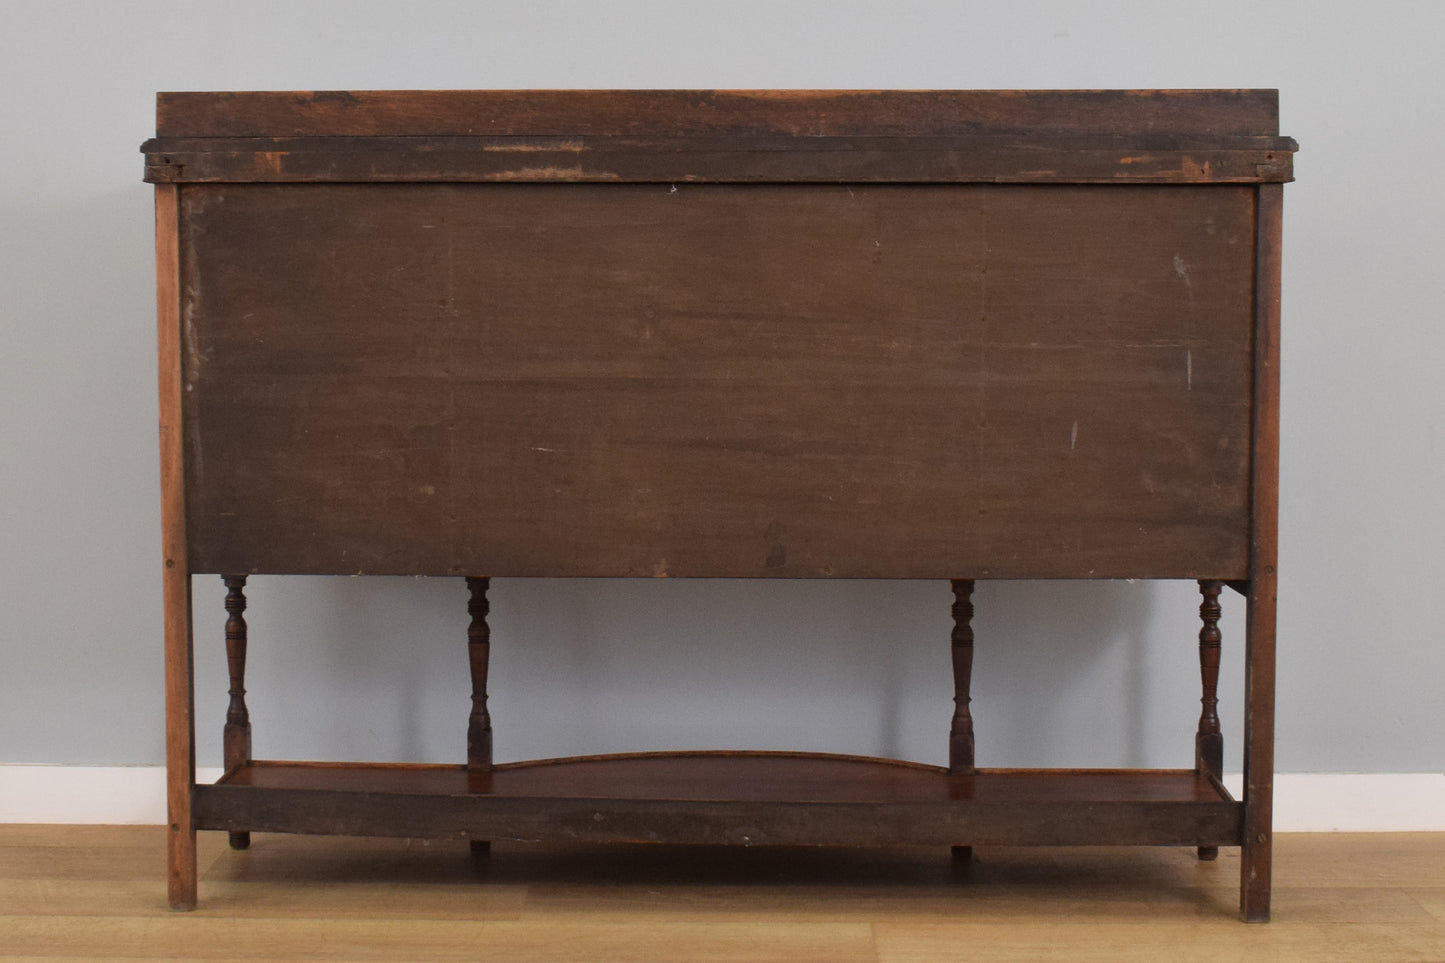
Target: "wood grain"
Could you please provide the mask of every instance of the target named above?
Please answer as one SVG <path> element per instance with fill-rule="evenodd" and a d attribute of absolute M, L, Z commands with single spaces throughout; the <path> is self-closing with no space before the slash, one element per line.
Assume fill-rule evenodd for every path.
<path fill-rule="evenodd" d="M 196 899 L 196 842 L 191 820 L 191 792 L 195 779 L 194 717 L 190 566 L 186 519 L 186 493 L 180 257 L 178 249 L 179 187 L 157 186 L 155 193 L 156 260 L 159 375 L 159 430 L 163 572 L 167 786 L 169 833 L 169 900 L 174 909 L 192 908 Z"/>
<path fill-rule="evenodd" d="M 1280 293 L 1282 258 L 1282 188 L 1268 185 L 1259 187 L 1255 332 L 1255 347 L 1250 558 L 1250 578 L 1246 614 L 1244 783 L 1245 837 L 1241 890 L 1242 914 L 1249 921 L 1267 921 L 1270 911 L 1272 810 L 1274 762 L 1274 702 L 1275 698 L 1279 474 L 1280 330 Z"/>
<path fill-rule="evenodd" d="M 1284 138 L 1139 138 L 1030 135 L 1026 138 L 989 136 L 935 137 L 680 138 L 672 134 L 650 140 L 629 137 L 515 138 L 267 138 L 163 139 L 146 142 L 146 180 L 161 183 L 406 183 L 410 182 L 701 183 L 992 183 L 1207 184 L 1280 182 L 1292 180 L 1293 143 Z"/>
<path fill-rule="evenodd" d="M 515 186 L 248 186 L 190 188 L 183 222 L 186 264 L 227 264 L 186 291 L 190 533 L 196 570 L 518 576 L 1243 577 L 1247 548 L 1253 194 L 1249 188 L 968 188 Z"/>
<path fill-rule="evenodd" d="M 157 193 L 172 906 L 196 903 L 196 829 L 707 844 L 1243 844 L 1241 902 L 1247 920 L 1269 917 L 1278 425 L 1279 182 L 1290 179 L 1294 142 L 1278 136 L 1274 92 L 453 92 L 162 94 L 146 179 L 186 185 Z M 1247 593 L 1245 802 L 1234 803 L 1213 778 L 1213 719 L 1206 718 L 1197 769 L 1163 773 L 966 772 L 965 713 L 955 725 L 954 772 L 876 761 L 748 754 L 565 760 L 486 767 L 484 576 L 952 578 L 1189 578 Z M 473 711 L 467 767 L 245 765 L 215 786 L 194 788 L 189 579 L 190 572 L 472 575 Z M 1211 715 L 1211 668 L 1205 654 L 1205 716 Z"/>
<path fill-rule="evenodd" d="M 1241 807 L 1192 770 L 1164 771 L 987 770 L 951 777 L 946 770 L 881 760 L 777 753 L 693 753 L 589 758 L 499 767 L 479 775 L 459 766 L 312 765 L 301 763 L 260 763 L 232 773 L 216 785 L 196 788 L 196 826 L 209 829 L 532 840 L 764 845 L 952 845 L 964 839 L 981 843 L 1070 844 L 1238 845 Z"/>
<path fill-rule="evenodd" d="M 1019 133 L 1268 135 L 1277 133 L 1278 95 L 1274 90 L 1086 91 L 919 91 L 516 90 L 499 91 L 168 92 L 157 94 L 157 134 L 162 137 L 507 135 L 765 133 L 799 136 L 895 135 Z"/>
<path fill-rule="evenodd" d="M 1218 864 L 1199 864 L 1185 852 L 1158 849 L 982 848 L 967 878 L 953 876 L 946 853 L 926 850 L 549 847 L 500 843 L 482 873 L 467 857 L 465 844 L 259 835 L 250 852 L 232 853 L 218 834 L 204 834 L 203 905 L 191 915 L 167 912 L 161 872 L 166 835 L 162 827 L 0 826 L 0 959 L 134 959 L 141 946 L 148 959 L 256 959 L 338 958 L 476 959 L 547 961 L 562 959 L 734 959 L 945 960 L 959 957 L 1026 960 L 1286 959 L 1336 961 L 1430 961 L 1445 957 L 1445 834 L 1281 834 L 1275 920 L 1271 927 L 1240 927 L 1232 918 L 1237 854 L 1226 851 Z"/>
<path fill-rule="evenodd" d="M 1189 770 L 1057 770 L 989 769 L 954 775 L 942 767 L 879 758 L 786 752 L 735 752 L 711 751 L 622 754 L 528 761 L 494 766 L 486 782 L 478 784 L 475 772 L 461 765 L 280 762 L 263 760 L 226 775 L 219 784 L 265 788 L 337 788 L 345 791 L 458 795 L 477 793 L 498 796 L 588 798 L 641 798 L 702 801 L 729 798 L 747 801 L 818 802 L 978 801 L 1003 802 L 1076 799 L 1087 802 L 1132 801 L 1216 801 L 1229 798 Z"/>
<path fill-rule="evenodd" d="M 1292 180 L 1293 141 L 1278 135 L 1275 91 L 508 91 L 164 93 L 157 96 L 157 138 L 145 143 L 147 181 L 177 183 L 272 182 L 506 182 L 1007 183 L 1254 183 Z"/>

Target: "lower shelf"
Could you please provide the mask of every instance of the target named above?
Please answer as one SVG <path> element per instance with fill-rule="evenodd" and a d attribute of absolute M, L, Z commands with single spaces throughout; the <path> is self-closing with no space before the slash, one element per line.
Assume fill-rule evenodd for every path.
<path fill-rule="evenodd" d="M 193 791 L 196 829 L 374 836 L 762 845 L 861 845 L 1124 844 L 1229 846 L 1241 843 L 1243 807 L 1215 782 L 1190 770 L 984 770 L 957 777 L 938 767 L 888 760 L 819 754 L 704 752 L 583 757 L 508 764 L 480 774 L 459 766 L 254 762 Z"/>

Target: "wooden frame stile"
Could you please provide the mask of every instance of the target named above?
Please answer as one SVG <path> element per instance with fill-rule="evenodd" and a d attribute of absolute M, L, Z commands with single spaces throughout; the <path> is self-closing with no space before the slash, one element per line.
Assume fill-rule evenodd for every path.
<path fill-rule="evenodd" d="M 1265 922 L 1270 914 L 1274 708 L 1276 651 L 1280 367 L 1279 363 L 1282 213 L 1283 184 L 1267 183 L 1257 187 L 1255 344 L 1250 561 L 1247 587 L 1244 747 L 1244 837 L 1242 843 L 1241 914 L 1246 921 Z"/>
<path fill-rule="evenodd" d="M 194 705 L 191 590 L 186 531 L 182 405 L 184 378 L 181 366 L 181 289 L 179 249 L 179 185 L 157 184 L 155 190 L 159 388 L 159 438 L 161 473 L 165 672 L 168 856 L 168 897 L 172 909 L 193 909 L 197 900 L 196 832 L 192 820 L 192 797 L 195 780 Z"/>

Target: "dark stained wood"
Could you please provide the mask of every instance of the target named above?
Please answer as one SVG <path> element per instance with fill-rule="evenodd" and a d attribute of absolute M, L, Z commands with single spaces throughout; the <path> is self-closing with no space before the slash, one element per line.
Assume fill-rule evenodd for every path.
<path fill-rule="evenodd" d="M 226 264 L 197 282 L 187 297 L 191 547 L 198 571 L 528 576 L 1041 577 L 1241 577 L 1246 574 L 1253 195 L 1251 188 L 918 187 L 689 187 L 493 185 L 245 186 L 188 188 L 183 252 L 187 265 Z"/>
<path fill-rule="evenodd" d="M 483 577 L 467 577 L 466 582 L 469 592 L 468 656 L 472 689 L 471 706 L 467 730 L 467 770 L 474 775 L 490 773 L 493 765 L 491 720 L 487 705 L 487 686 L 490 646 L 490 627 L 486 619 L 490 609 L 487 594 L 490 579 Z M 471 848 L 474 855 L 483 855 L 490 850 L 489 840 L 472 839 Z"/>
<path fill-rule="evenodd" d="M 798 136 L 899 135 L 1014 133 L 1276 135 L 1279 98 L 1274 90 L 1002 91 L 903 91 L 515 90 L 481 91 L 170 92 L 157 94 L 157 134 L 162 137 L 510 135 L 547 136 L 586 134 L 784 134 Z"/>
<path fill-rule="evenodd" d="M 954 688 L 954 713 L 950 728 L 949 771 L 951 775 L 968 775 L 975 772 L 975 749 L 973 720 L 970 709 L 974 637 L 971 621 L 975 611 L 971 599 L 975 583 L 971 580 L 954 579 L 950 582 L 954 597 L 952 612 L 954 625 L 951 636 L 951 646 Z M 951 850 L 956 863 L 969 864 L 973 857 L 972 845 L 954 845 Z"/>
<path fill-rule="evenodd" d="M 950 729 L 949 772 L 955 775 L 965 775 L 974 772 L 975 754 L 974 729 L 970 708 L 974 637 L 971 622 L 974 612 L 971 596 L 975 586 L 972 580 L 956 579 L 951 582 L 954 599 L 952 613 L 954 625 L 951 640 L 955 708 Z"/>
<path fill-rule="evenodd" d="M 196 904 L 195 828 L 473 838 L 764 844 L 1021 843 L 1242 845 L 1241 914 L 1253 921 L 1269 916 L 1277 526 L 1280 183 L 1291 177 L 1294 142 L 1278 136 L 1274 91 L 904 92 L 452 92 L 161 94 L 156 139 L 143 146 L 157 195 L 170 896 L 179 909 Z M 491 765 L 486 589 L 492 576 L 938 577 L 954 584 L 955 708 L 948 769 L 880 760 L 778 753 L 649 754 Z M 242 674 L 235 659 L 224 779 L 195 788 L 189 578 L 194 571 L 228 576 L 229 636 L 243 638 L 246 573 L 468 575 L 472 696 L 466 765 L 399 766 L 256 763 L 241 757 Z M 970 707 L 972 581 L 979 578 L 1190 578 L 1201 581 L 1202 716 L 1192 771 L 975 770 Z M 1218 595 L 1225 584 L 1247 595 L 1245 797 L 1236 803 L 1219 782 Z"/>
<path fill-rule="evenodd" d="M 1199 656 L 1201 672 L 1202 708 L 1196 739 L 1196 763 L 1198 770 L 1211 774 L 1217 779 L 1223 779 L 1223 741 L 1218 710 L 1218 696 L 1217 692 L 1222 638 L 1218 625 L 1222 613 L 1219 598 L 1223 585 L 1219 580 L 1204 580 L 1199 583 L 1202 599 L 1200 608 L 1201 628 L 1199 635 Z"/>
<path fill-rule="evenodd" d="M 1229 138 L 1018 136 L 738 138 L 680 138 L 674 134 L 652 140 L 613 137 L 531 138 L 437 138 L 169 139 L 147 142 L 147 179 L 158 182 L 213 183 L 407 182 L 718 183 L 1254 183 L 1292 179 L 1292 142 L 1276 137 Z"/>
<path fill-rule="evenodd" d="M 1277 94 L 1267 91 L 530 91 L 173 93 L 157 95 L 158 135 L 146 143 L 147 179 L 159 182 L 758 182 L 1252 183 L 1291 180 L 1294 142 L 1277 133 Z"/>
<path fill-rule="evenodd" d="M 494 768 L 489 792 L 477 793 L 464 767 L 325 766 L 263 762 L 228 775 L 222 784 L 197 789 L 198 825 L 223 829 L 236 820 L 272 831 L 414 836 L 482 835 L 491 838 L 609 842 L 727 843 L 755 845 L 863 845 L 944 844 L 963 837 L 986 843 L 1090 844 L 1133 843 L 1192 845 L 1201 840 L 1224 844 L 1237 837 L 1241 808 L 1192 771 L 982 770 L 968 776 L 950 776 L 946 770 L 881 760 L 782 753 L 684 753 L 555 760 Z"/>
<path fill-rule="evenodd" d="M 1244 785 L 1245 822 L 1242 855 L 1241 912 L 1246 921 L 1268 921 L 1270 910 L 1276 639 L 1278 528 L 1280 308 L 1282 211 L 1282 187 L 1263 184 L 1259 189 L 1255 326 L 1255 354 L 1249 592 L 1246 613 Z"/>
<path fill-rule="evenodd" d="M 182 400 L 181 293 L 178 220 L 180 187 L 156 186 L 155 197 L 160 469 L 161 492 L 163 623 L 165 659 L 165 696 L 168 834 L 168 898 L 172 909 L 194 909 L 197 895 L 196 841 L 191 804 L 195 777 L 193 669 L 190 572 L 186 526 L 185 485 L 185 443 Z"/>
<path fill-rule="evenodd" d="M 468 629 L 468 649 L 471 686 L 471 708 L 467 731 L 467 764 L 469 771 L 484 772 L 492 769 L 492 732 L 490 715 L 487 706 L 487 686 L 490 645 L 490 628 L 486 620 L 490 609 L 487 597 L 489 578 L 469 577 L 466 581 L 470 596 L 468 606 L 470 621 Z"/>
<path fill-rule="evenodd" d="M 244 682 L 248 639 L 247 626 L 243 614 L 246 607 L 244 588 L 247 579 L 246 575 L 228 575 L 222 577 L 228 591 L 225 601 L 228 618 L 225 625 L 225 638 L 229 679 L 229 702 L 223 734 L 223 762 L 227 771 L 246 764 L 252 759 L 252 734 L 248 710 L 245 701 Z M 249 832 L 232 832 L 229 841 L 232 849 L 246 849 L 250 842 Z"/>
<path fill-rule="evenodd" d="M 623 843 L 651 842 L 726 845 L 947 845 L 951 839 L 970 838 L 983 845 L 1193 845 L 1202 841 L 1225 846 L 1239 837 L 1238 803 L 1059 802 L 813 803 L 792 806 L 774 802 L 557 799 L 469 796 L 353 794 L 335 790 L 250 789 L 226 785 L 196 788 L 197 826 L 221 831 L 240 824 L 262 831 L 422 838 L 483 836 L 489 839 Z"/>
<path fill-rule="evenodd" d="M 1230 801 L 1226 792 L 1191 770 L 983 769 L 959 776 L 942 767 L 898 760 L 849 755 L 783 752 L 692 751 L 639 753 L 532 760 L 494 765 L 488 780 L 460 765 L 257 761 L 222 777 L 219 784 L 265 788 L 321 789 L 328 786 L 354 792 L 578 798 L 641 798 L 702 801 L 726 799 L 796 803 L 839 801 L 876 802 L 967 800 L 1006 802 L 1026 799 L 1092 802 Z"/>
<path fill-rule="evenodd" d="M 1222 639 L 1218 624 L 1222 611 L 1218 600 L 1224 584 L 1217 580 L 1203 580 L 1198 583 L 1202 597 L 1200 612 L 1202 624 L 1199 636 L 1199 655 L 1201 672 L 1202 708 L 1196 738 L 1196 769 L 1218 780 L 1223 779 L 1223 739 L 1219 717 L 1217 691 Z M 1218 852 L 1216 847 L 1199 847 L 1199 859 L 1210 860 L 1217 858 Z"/>

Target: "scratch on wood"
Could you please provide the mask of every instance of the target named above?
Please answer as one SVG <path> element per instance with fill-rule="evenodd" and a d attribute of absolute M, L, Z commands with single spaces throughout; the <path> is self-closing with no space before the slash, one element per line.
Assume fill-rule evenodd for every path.
<path fill-rule="evenodd" d="M 520 153 L 532 153 L 565 152 L 580 153 L 588 150 L 583 143 L 576 141 L 566 141 L 559 143 L 539 144 L 533 143 L 499 144 L 483 146 L 483 152 Z"/>
<path fill-rule="evenodd" d="M 580 165 L 573 167 L 530 167 L 496 173 L 491 179 L 499 181 L 537 181 L 581 179 L 586 178 L 592 180 L 618 180 L 618 175 L 597 172 L 587 173 Z"/>

